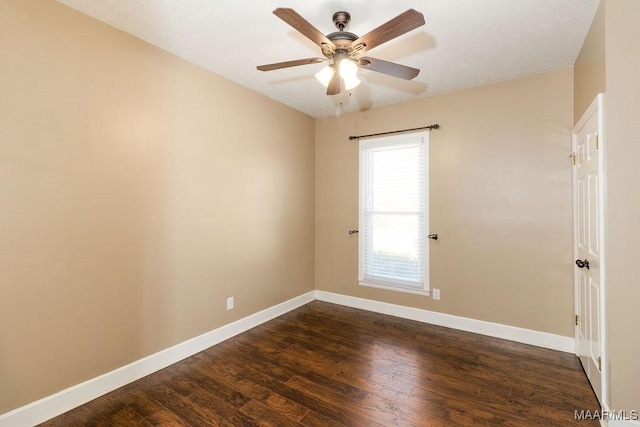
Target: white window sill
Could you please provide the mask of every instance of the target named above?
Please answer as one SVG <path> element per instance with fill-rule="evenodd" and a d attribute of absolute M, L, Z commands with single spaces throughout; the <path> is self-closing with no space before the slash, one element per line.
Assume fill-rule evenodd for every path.
<path fill-rule="evenodd" d="M 406 293 L 421 295 L 426 296 L 430 296 L 430 291 L 424 289 L 410 288 L 381 284 L 358 280 L 358 284 L 361 286 L 369 287 L 387 290 L 399 292 Z"/>

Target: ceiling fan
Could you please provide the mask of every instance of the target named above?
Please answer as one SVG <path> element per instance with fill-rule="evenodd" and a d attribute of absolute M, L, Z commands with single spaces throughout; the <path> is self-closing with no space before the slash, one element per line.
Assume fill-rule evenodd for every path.
<path fill-rule="evenodd" d="M 420 70 L 399 64 L 361 55 L 365 52 L 406 33 L 425 24 L 423 14 L 413 9 L 408 10 L 378 27 L 361 37 L 344 30 L 350 22 L 350 13 L 343 11 L 336 12 L 333 16 L 333 21 L 338 31 L 325 36 L 291 8 L 277 8 L 273 13 L 320 47 L 324 58 L 309 58 L 257 66 L 258 71 L 268 71 L 329 61 L 329 65 L 316 74 L 316 78 L 327 88 L 327 95 L 335 95 L 340 93 L 343 87 L 348 91 L 357 86 L 360 82 L 356 75 L 359 67 L 410 81 L 419 74 Z"/>

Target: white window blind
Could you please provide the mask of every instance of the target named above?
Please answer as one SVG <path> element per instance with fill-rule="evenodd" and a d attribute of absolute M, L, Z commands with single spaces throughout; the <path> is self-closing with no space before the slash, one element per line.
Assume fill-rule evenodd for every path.
<path fill-rule="evenodd" d="M 424 291 L 428 290 L 428 257 L 426 241 L 428 222 L 428 132 L 423 132 L 416 134 L 408 134 L 360 142 L 360 218 L 359 233 L 360 245 L 359 280 L 361 284 Z"/>

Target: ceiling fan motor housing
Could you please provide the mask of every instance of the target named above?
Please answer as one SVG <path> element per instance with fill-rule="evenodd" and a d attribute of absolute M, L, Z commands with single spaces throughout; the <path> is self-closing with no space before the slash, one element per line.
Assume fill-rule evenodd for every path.
<path fill-rule="evenodd" d="M 337 32 L 331 33 L 326 36 L 335 46 L 337 51 L 343 50 L 348 51 L 352 47 L 352 42 L 358 39 L 358 36 L 352 33 L 344 31 L 339 31 Z"/>

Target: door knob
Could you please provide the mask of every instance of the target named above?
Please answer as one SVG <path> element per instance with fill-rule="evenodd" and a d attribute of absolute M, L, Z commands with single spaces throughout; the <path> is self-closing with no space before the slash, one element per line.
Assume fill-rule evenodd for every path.
<path fill-rule="evenodd" d="M 582 260 L 576 260 L 575 263 L 579 268 L 583 268 L 585 267 L 590 270 L 589 261 L 586 259 Z"/>

